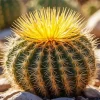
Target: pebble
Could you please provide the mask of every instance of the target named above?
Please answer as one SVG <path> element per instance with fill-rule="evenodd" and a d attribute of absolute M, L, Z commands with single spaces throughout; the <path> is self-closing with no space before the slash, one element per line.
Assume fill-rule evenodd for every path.
<path fill-rule="evenodd" d="M 11 86 L 7 80 L 6 78 L 1 78 L 0 81 L 0 92 L 3 92 L 9 89 Z"/>
<path fill-rule="evenodd" d="M 97 97 L 100 98 L 100 92 L 98 90 L 90 88 L 86 88 L 84 91 L 84 95 L 88 98 L 93 98 Z"/>

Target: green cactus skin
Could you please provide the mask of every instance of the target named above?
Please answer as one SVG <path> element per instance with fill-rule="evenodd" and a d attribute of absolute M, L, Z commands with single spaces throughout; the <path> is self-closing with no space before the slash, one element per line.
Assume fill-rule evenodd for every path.
<path fill-rule="evenodd" d="M 10 43 L 6 52 L 4 63 L 6 68 L 6 72 L 9 73 L 8 76 L 13 78 L 20 88 L 21 87 L 23 90 L 31 92 L 43 98 L 45 97 L 49 98 L 64 97 L 68 96 L 69 97 L 76 96 L 80 94 L 89 83 L 92 77 L 94 76 L 96 68 L 95 65 L 95 58 L 92 44 L 86 36 L 81 36 L 76 39 L 69 42 L 60 42 L 54 41 L 46 43 L 43 42 L 39 44 L 40 43 L 31 42 L 24 40 L 20 38 L 12 39 L 12 43 L 10 38 Z M 12 80 L 11 83 L 13 82 Z"/>
<path fill-rule="evenodd" d="M 21 12 L 21 6 L 19 1 L 17 0 L 0 0 L 0 29 L 2 29 L 10 26 L 14 20 L 20 16 Z"/>

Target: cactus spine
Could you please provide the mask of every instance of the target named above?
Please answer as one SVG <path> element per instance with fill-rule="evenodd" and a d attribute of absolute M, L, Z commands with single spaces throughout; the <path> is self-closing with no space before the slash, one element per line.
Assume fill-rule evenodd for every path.
<path fill-rule="evenodd" d="M 80 94 L 89 83 L 94 76 L 96 68 L 95 66 L 94 47 L 95 41 L 93 41 L 93 37 L 90 36 L 85 33 L 85 31 L 82 32 L 84 25 L 80 23 L 82 23 L 82 19 L 78 19 L 81 17 L 77 13 L 72 11 L 73 10 L 67 12 L 65 8 L 61 13 L 59 8 L 57 9 L 52 8 L 54 9 L 46 8 L 48 9 L 42 9 L 39 11 L 35 11 L 34 14 L 30 13 L 19 18 L 14 24 L 12 29 L 14 33 L 15 33 L 19 34 L 14 36 L 17 38 L 8 38 L 9 42 L 7 44 L 8 49 L 5 51 L 4 64 L 7 75 L 11 77 L 8 78 L 19 85 L 18 86 L 25 90 L 25 91 L 29 91 L 41 97 L 45 97 L 52 98 L 68 96 L 75 96 Z"/>
<path fill-rule="evenodd" d="M 21 6 L 19 1 L 17 0 L 0 0 L 0 29 L 7 27 L 11 25 L 13 21 L 19 17 L 21 13 Z"/>

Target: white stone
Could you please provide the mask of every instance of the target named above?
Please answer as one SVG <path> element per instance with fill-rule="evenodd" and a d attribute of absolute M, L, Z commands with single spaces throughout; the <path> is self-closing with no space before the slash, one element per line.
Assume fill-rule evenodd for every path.
<path fill-rule="evenodd" d="M 91 16 L 88 20 L 86 27 L 88 29 L 92 31 L 91 33 L 95 34 L 97 38 L 98 36 L 100 39 L 100 10 L 99 10 Z"/>
<path fill-rule="evenodd" d="M 100 49 L 96 49 L 95 51 L 95 55 L 96 57 L 97 63 L 100 63 Z"/>

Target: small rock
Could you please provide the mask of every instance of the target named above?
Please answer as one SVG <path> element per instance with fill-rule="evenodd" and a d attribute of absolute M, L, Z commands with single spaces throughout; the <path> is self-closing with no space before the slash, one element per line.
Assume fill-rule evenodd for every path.
<path fill-rule="evenodd" d="M 97 80 L 96 78 L 94 86 L 99 87 L 100 85 L 100 80 Z"/>
<path fill-rule="evenodd" d="M 100 92 L 98 90 L 90 88 L 86 88 L 84 91 L 84 95 L 88 98 L 93 98 L 97 97 L 100 98 Z"/>
<path fill-rule="evenodd" d="M 73 98 L 62 97 L 62 98 L 51 99 L 54 100 L 76 100 Z"/>
<path fill-rule="evenodd" d="M 4 99 L 2 98 L 4 97 L 0 95 L 0 100 Z"/>
<path fill-rule="evenodd" d="M 0 75 L 3 74 L 3 69 L 4 68 L 0 67 Z M 1 64 L 1 63 L 0 62 L 0 64 Z"/>
<path fill-rule="evenodd" d="M 6 78 L 1 78 L 0 81 L 0 92 L 3 92 L 9 89 L 11 86 L 7 80 Z"/>
<path fill-rule="evenodd" d="M 7 99 L 8 100 L 43 100 L 41 98 L 37 96 L 27 92 L 20 92 Z M 4 100 L 6 100 L 5 98 Z"/>
<path fill-rule="evenodd" d="M 87 100 L 100 100 L 100 98 L 90 98 Z"/>
<path fill-rule="evenodd" d="M 11 94 L 5 97 L 3 100 L 76 100 L 73 98 L 69 98 L 65 97 L 53 99 L 43 99 L 35 95 L 28 92 L 23 92 L 19 91 L 21 92 L 18 91 L 16 92 L 14 94 L 14 92 Z"/>
<path fill-rule="evenodd" d="M 81 96 L 78 96 L 76 100 L 89 100 Z"/>

